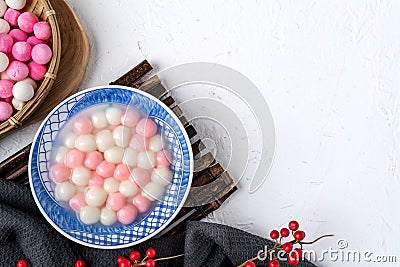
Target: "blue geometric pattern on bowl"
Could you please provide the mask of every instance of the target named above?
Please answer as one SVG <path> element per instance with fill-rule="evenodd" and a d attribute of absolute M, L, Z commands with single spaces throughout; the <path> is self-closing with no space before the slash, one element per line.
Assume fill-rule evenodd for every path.
<path fill-rule="evenodd" d="M 142 92 L 121 87 L 113 87 L 109 86 L 81 92 L 68 99 L 52 112 L 43 123 L 37 135 L 31 151 L 30 166 L 30 180 L 32 190 L 40 209 L 47 219 L 66 236 L 85 245 L 101 248 L 110 248 L 123 247 L 135 244 L 154 235 L 171 220 L 183 204 L 190 187 L 192 162 L 186 135 L 171 113 L 158 103 Z M 70 117 L 74 116 L 78 112 L 84 109 L 100 103 L 118 103 L 133 106 L 147 114 L 162 128 L 163 140 L 167 142 L 167 150 L 172 151 L 173 179 L 166 191 L 164 198 L 154 205 L 154 209 L 139 220 L 129 225 L 119 225 L 108 227 L 97 225 L 86 225 L 80 222 L 73 213 L 67 210 L 54 199 L 54 185 L 49 176 L 49 171 L 51 159 L 52 146 L 57 134 Z"/>

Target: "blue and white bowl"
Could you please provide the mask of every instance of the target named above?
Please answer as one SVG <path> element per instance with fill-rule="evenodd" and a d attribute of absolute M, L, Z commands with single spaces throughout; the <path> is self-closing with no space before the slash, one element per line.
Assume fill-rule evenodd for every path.
<path fill-rule="evenodd" d="M 31 188 L 35 201 L 45 218 L 55 229 L 68 238 L 81 244 L 91 247 L 107 249 L 122 248 L 140 243 L 156 235 L 170 223 L 182 207 L 189 192 L 192 178 L 193 158 L 189 139 L 182 124 L 172 111 L 156 98 L 139 90 L 121 86 L 106 86 L 93 88 L 80 92 L 66 99 L 50 112 L 41 125 L 34 139 L 31 151 L 29 165 L 29 176 Z M 153 209 L 131 224 L 127 225 L 106 226 L 98 225 L 86 225 L 79 221 L 76 214 L 66 209 L 55 199 L 54 192 L 55 185 L 49 176 L 53 143 L 58 133 L 70 118 L 78 112 L 97 104 L 103 103 L 132 105 L 150 116 L 162 130 L 165 139 L 172 152 L 172 169 L 174 174 L 172 182 L 167 188 L 163 199 L 153 205 Z"/>

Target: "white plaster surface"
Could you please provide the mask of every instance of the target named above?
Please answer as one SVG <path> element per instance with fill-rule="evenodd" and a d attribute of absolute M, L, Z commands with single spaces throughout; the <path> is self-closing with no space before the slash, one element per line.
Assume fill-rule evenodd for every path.
<path fill-rule="evenodd" d="M 321 241 L 311 246 L 317 253 L 330 248 L 337 249 L 337 239 L 344 239 L 349 243 L 346 250 L 372 251 L 371 260 L 380 255 L 395 255 L 400 263 L 400 206 L 400 165 L 400 91 L 400 1 L 359 0 L 349 1 L 316 1 L 312 0 L 292 1 L 196 1 L 68 0 L 81 19 L 90 39 L 92 52 L 88 70 L 81 88 L 106 84 L 146 57 L 159 69 L 186 62 L 203 61 L 220 63 L 234 68 L 249 77 L 260 89 L 270 106 L 275 121 L 277 145 L 275 161 L 269 176 L 261 188 L 255 194 L 249 194 L 247 181 L 240 182 L 239 189 L 208 221 L 218 222 L 240 228 L 255 234 L 265 236 L 271 229 L 284 226 L 290 219 L 297 219 L 305 230 L 309 239 L 328 233 L 335 233 L 335 237 Z M 30 142 L 38 126 L 34 125 L 13 134 L 0 142 L 0 160 L 4 158 Z M 360 263 L 325 260 L 317 266 L 398 266 L 399 263 L 386 264 L 362 261 Z"/>

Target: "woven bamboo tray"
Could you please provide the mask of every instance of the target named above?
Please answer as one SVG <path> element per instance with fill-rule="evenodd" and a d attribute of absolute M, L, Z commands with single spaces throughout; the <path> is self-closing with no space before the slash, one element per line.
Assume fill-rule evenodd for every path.
<path fill-rule="evenodd" d="M 48 69 L 44 79 L 40 84 L 33 98 L 25 104 L 23 108 L 6 121 L 0 124 L 0 135 L 20 126 L 40 105 L 44 100 L 51 89 L 52 86 L 56 77 L 60 61 L 61 51 L 61 42 L 60 31 L 56 15 L 56 12 L 53 8 L 49 0 L 28 0 L 26 6 L 23 10 L 33 12 L 41 20 L 49 22 L 52 30 L 52 37 L 49 41 L 49 45 L 52 46 L 53 53 L 51 61 L 48 65 Z"/>
<path fill-rule="evenodd" d="M 57 76 L 55 80 L 52 88 L 47 96 L 45 101 L 40 106 L 25 123 L 27 125 L 45 118 L 50 111 L 64 99 L 78 91 L 78 88 L 82 81 L 89 61 L 90 53 L 90 44 L 84 29 L 79 19 L 66 1 L 62 0 L 49 0 L 57 14 L 61 37 L 61 58 Z"/>
<path fill-rule="evenodd" d="M 200 170 L 193 173 L 193 180 L 191 189 L 184 206 L 168 227 L 156 236 L 171 235 L 184 231 L 185 220 L 200 220 L 219 208 L 228 197 L 237 190 L 237 188 L 231 176 L 218 162 L 210 152 L 199 157 L 200 153 L 205 147 L 204 143 L 196 137 L 197 133 L 196 129 L 188 122 L 179 106 L 161 83 L 157 76 L 150 77 L 146 75 L 153 70 L 152 66 L 147 61 L 143 61 L 116 81 L 112 82 L 111 84 L 121 85 L 133 87 L 148 92 L 166 104 L 177 116 L 181 121 L 190 139 L 192 147 L 193 155 L 196 156 L 194 162 L 195 170 Z M 0 178 L 12 180 L 19 183 L 28 184 L 27 174 L 30 145 L 28 146 L 7 159 L 0 164 Z M 213 189 L 204 190 L 201 186 L 213 182 Z M 195 203 L 208 203 L 199 205 Z"/>

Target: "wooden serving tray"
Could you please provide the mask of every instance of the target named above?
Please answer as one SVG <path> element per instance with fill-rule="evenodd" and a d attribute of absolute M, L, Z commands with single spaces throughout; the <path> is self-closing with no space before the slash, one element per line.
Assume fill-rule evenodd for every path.
<path fill-rule="evenodd" d="M 197 132 L 195 128 L 188 122 L 179 106 L 169 94 L 167 89 L 163 86 L 157 76 L 148 77 L 147 75 L 153 70 L 152 66 L 145 60 L 139 64 L 120 78 L 110 84 L 128 86 L 139 89 L 151 94 L 166 104 L 177 116 L 183 124 L 192 144 L 193 155 L 196 156 L 194 161 L 195 169 L 200 171 L 194 171 L 192 186 L 189 194 L 184 206 L 169 226 L 158 235 L 172 235 L 184 231 L 184 222 L 187 220 L 199 220 L 203 218 L 220 207 L 221 205 L 237 188 L 232 178 L 214 158 L 212 153 L 200 154 L 205 147 L 204 143 L 200 139 L 196 138 Z M 30 144 L 0 164 L 0 177 L 6 179 L 12 180 L 24 184 L 28 184 L 27 171 L 27 166 L 29 158 Z M 213 188 L 206 191 L 200 186 L 213 182 Z M 209 203 L 207 204 L 197 205 L 196 203 Z"/>

